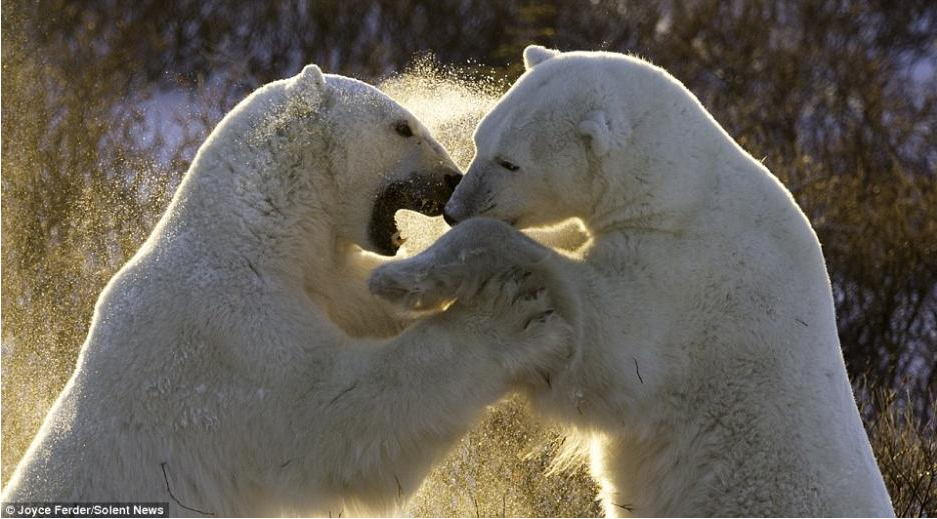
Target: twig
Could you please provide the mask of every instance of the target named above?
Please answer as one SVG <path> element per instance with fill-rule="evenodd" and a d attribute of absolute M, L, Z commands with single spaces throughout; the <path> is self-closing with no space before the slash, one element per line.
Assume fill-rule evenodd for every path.
<path fill-rule="evenodd" d="M 551 389 L 552 389 L 551 379 L 550 375 L 546 373 L 540 372 L 540 374 L 542 378 L 550 390 Z"/>
<path fill-rule="evenodd" d="M 264 280 L 259 272 L 249 260 L 248 262 L 248 266 L 259 279 Z"/>
<path fill-rule="evenodd" d="M 930 493 L 930 489 L 931 489 L 935 480 L 935 474 L 932 472 L 927 486 L 925 490 L 922 495 L 923 496 L 919 501 L 920 505 L 917 517 L 925 517 L 925 510 Z"/>
<path fill-rule="evenodd" d="M 332 399 L 330 401 L 328 405 L 332 405 L 333 404 L 341 397 L 347 393 L 353 390 L 357 385 L 357 380 L 356 382 L 346 389 L 341 392 Z"/>
<path fill-rule="evenodd" d="M 162 462 L 161 467 L 164 479 L 166 485 L 166 489 L 169 495 L 176 504 L 185 509 L 188 510 L 205 515 L 214 516 L 215 514 L 211 512 L 207 512 L 187 506 L 183 504 L 176 498 L 172 492 L 169 484 L 168 477 L 166 471 L 167 462 Z"/>

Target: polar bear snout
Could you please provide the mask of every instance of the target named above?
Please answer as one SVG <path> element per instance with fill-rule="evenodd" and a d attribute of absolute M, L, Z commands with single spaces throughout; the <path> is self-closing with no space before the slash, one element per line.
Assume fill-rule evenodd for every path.
<path fill-rule="evenodd" d="M 463 177 L 462 173 L 457 172 L 453 173 L 449 173 L 445 174 L 445 180 L 446 184 L 450 191 L 450 196 L 454 192 L 458 185 L 461 181 Z"/>
<path fill-rule="evenodd" d="M 472 211 L 468 210 L 465 204 L 462 203 L 453 196 L 445 205 L 443 209 L 443 217 L 447 224 L 451 227 L 456 225 L 472 216 Z"/>
<path fill-rule="evenodd" d="M 490 183 L 490 177 L 484 166 L 477 165 L 475 161 L 468 169 L 452 195 L 446 204 L 443 213 L 446 222 L 451 226 L 473 217 L 482 216 L 494 216 L 498 209 L 498 205 L 495 200 L 496 188 Z"/>
<path fill-rule="evenodd" d="M 443 210 L 443 216 L 445 221 L 450 227 L 454 226 L 459 223 L 459 219 L 455 217 L 449 209 L 449 204 L 447 203 Z"/>
<path fill-rule="evenodd" d="M 444 207 L 451 197 L 462 178 L 462 174 L 458 171 L 447 167 L 430 172 L 414 172 L 406 182 L 408 189 L 406 190 L 409 198 L 400 208 L 416 211 L 427 216 L 438 216 L 444 213 Z"/>
<path fill-rule="evenodd" d="M 452 195 L 462 178 L 461 172 L 453 168 L 445 166 L 431 170 L 413 171 L 404 179 L 390 182 L 381 189 L 374 202 L 368 229 L 368 236 L 372 246 L 378 253 L 390 256 L 396 254 L 400 244 L 395 218 L 397 210 L 405 209 L 418 212 L 427 216 L 438 216 L 443 214 L 443 208 Z"/>
<path fill-rule="evenodd" d="M 447 210 L 450 204 L 452 195 L 462 180 L 463 176 L 461 174 L 457 176 L 446 175 L 446 180 L 447 184 L 452 190 L 448 199 L 442 210 L 442 212 L 445 222 L 450 226 L 456 225 L 459 221 L 458 219 L 454 218 L 452 214 Z"/>

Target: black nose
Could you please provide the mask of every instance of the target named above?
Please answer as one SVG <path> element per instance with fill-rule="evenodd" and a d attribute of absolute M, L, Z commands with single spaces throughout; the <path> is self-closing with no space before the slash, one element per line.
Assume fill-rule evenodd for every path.
<path fill-rule="evenodd" d="M 453 192 L 461 181 L 463 176 L 457 173 L 455 174 L 447 174 L 444 176 L 446 185 L 450 190 L 450 192 Z"/>
<path fill-rule="evenodd" d="M 446 207 L 443 208 L 443 213 L 444 221 L 451 227 L 456 225 L 459 221 L 455 218 L 447 211 Z"/>

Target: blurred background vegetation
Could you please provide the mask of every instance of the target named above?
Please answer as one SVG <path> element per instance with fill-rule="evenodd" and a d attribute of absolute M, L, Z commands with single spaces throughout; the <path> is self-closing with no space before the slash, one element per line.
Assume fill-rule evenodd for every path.
<path fill-rule="evenodd" d="M 934 428 L 937 379 L 937 5 L 934 1 L 721 1 L 437 0 L 232 2 L 204 0 L 62 1 L 7 0 L 2 5 L 2 473 L 5 482 L 54 399 L 70 375 L 100 289 L 143 240 L 167 203 L 199 144 L 225 112 L 259 84 L 297 73 L 305 63 L 318 63 L 324 70 L 378 83 L 418 62 L 427 72 L 460 78 L 433 86 L 484 84 L 487 92 L 505 88 L 522 72 L 521 51 L 530 42 L 566 50 L 601 49 L 634 53 L 664 67 L 687 85 L 734 138 L 787 184 L 820 236 L 833 284 L 843 350 L 879 461 L 900 515 L 937 515 L 937 457 Z M 581 473 L 542 476 L 558 433 L 534 424 L 517 401 L 498 407 L 438 471 L 414 505 L 413 513 L 479 515 L 590 515 L 598 513 L 591 484 Z M 464 166 L 471 148 L 465 131 L 450 143 Z"/>

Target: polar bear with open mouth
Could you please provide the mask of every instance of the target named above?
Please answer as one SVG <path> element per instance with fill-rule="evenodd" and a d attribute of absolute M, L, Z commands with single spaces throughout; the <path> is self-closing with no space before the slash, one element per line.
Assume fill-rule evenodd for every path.
<path fill-rule="evenodd" d="M 138 253 L 117 273 L 102 292 L 75 371 L 3 493 L 3 502 L 170 502 L 169 516 L 230 516 L 388 514 L 416 490 L 429 469 L 489 406 L 514 386 L 536 385 L 568 356 L 569 328 L 547 271 L 511 266 L 497 273 L 445 313 L 417 323 L 390 339 L 405 323 L 396 308 L 371 296 L 365 276 L 401 245 L 393 215 L 402 208 L 438 215 L 461 177 L 444 150 L 411 114 L 373 87 L 352 79 L 327 74 L 311 64 L 295 77 L 266 85 L 247 97 L 221 121 L 201 147 L 167 211 Z"/>

